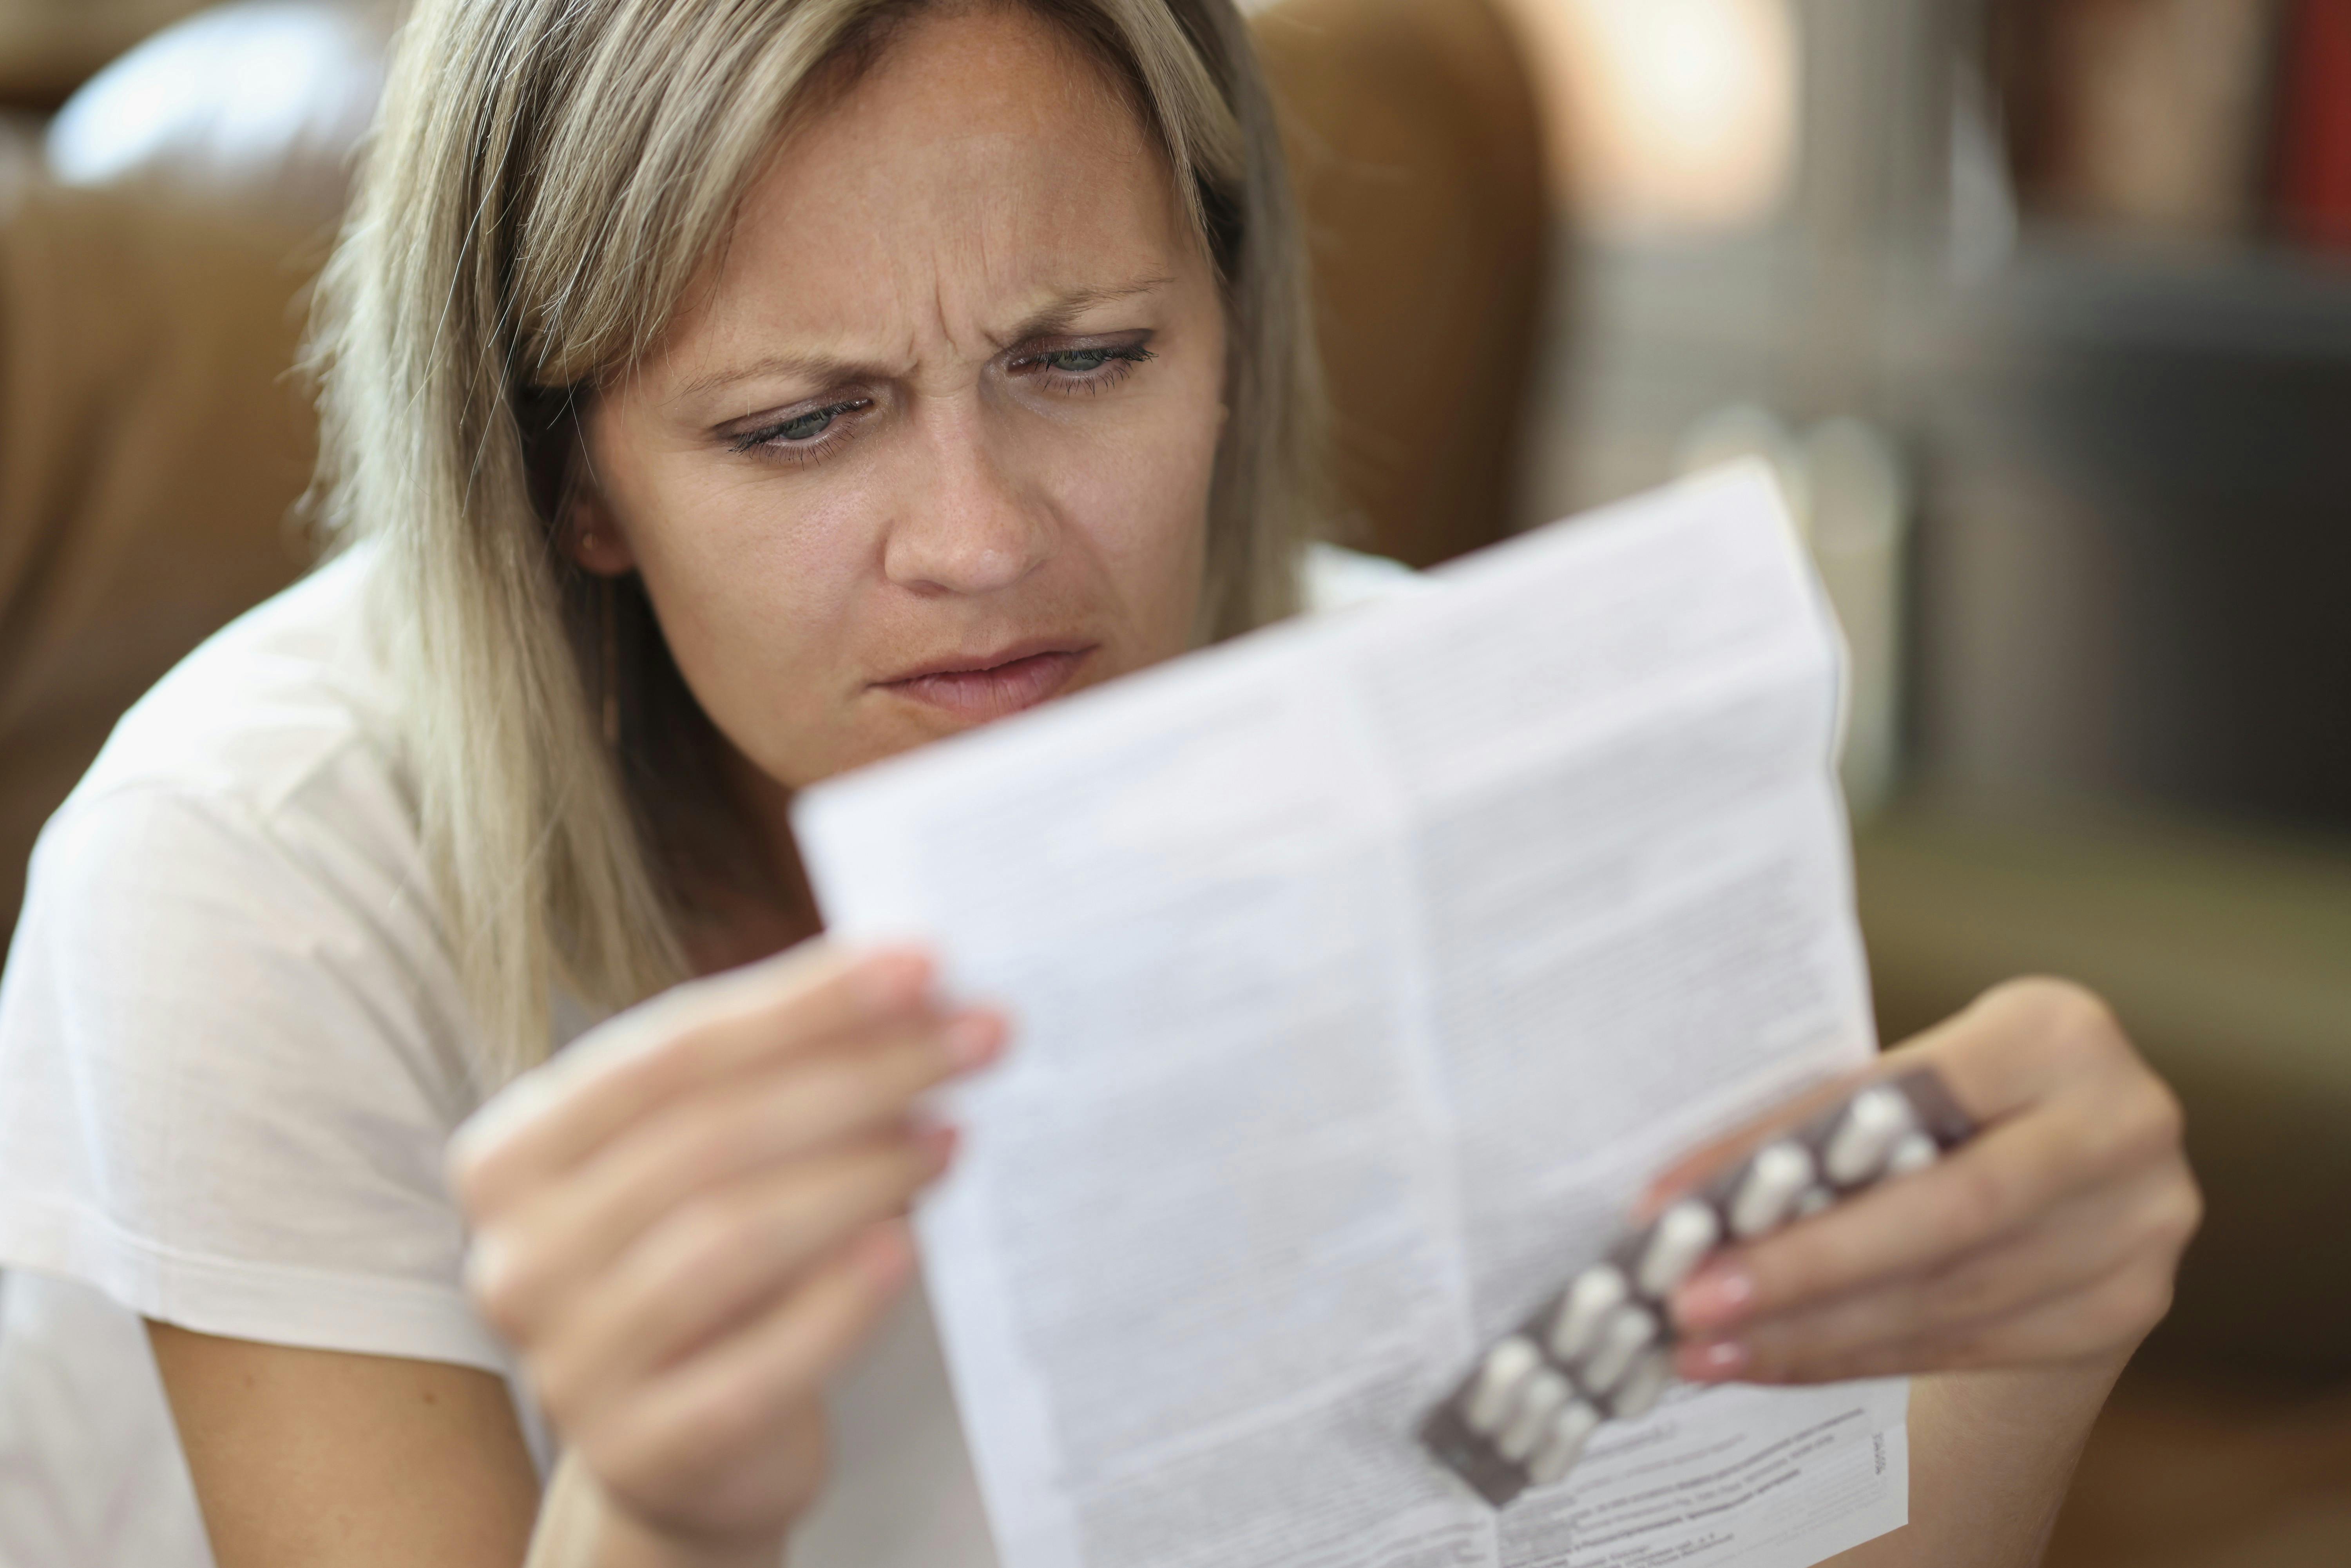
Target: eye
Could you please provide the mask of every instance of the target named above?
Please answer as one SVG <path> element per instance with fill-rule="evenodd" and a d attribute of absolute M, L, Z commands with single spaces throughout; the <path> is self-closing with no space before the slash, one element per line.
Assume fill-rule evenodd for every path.
<path fill-rule="evenodd" d="M 820 434 L 831 424 L 841 410 L 838 408 L 826 408 L 799 414 L 775 426 L 765 439 L 796 442 L 812 439 Z"/>
<path fill-rule="evenodd" d="M 858 398 L 798 413 L 778 421 L 732 437 L 727 445 L 737 453 L 786 454 L 799 458 L 827 448 L 831 444 L 823 440 L 843 416 L 859 413 L 872 406 L 872 399 Z"/>
<path fill-rule="evenodd" d="M 1014 375 L 1040 378 L 1047 386 L 1076 391 L 1097 392 L 1106 389 L 1134 371 L 1139 365 L 1155 357 L 1141 340 L 1123 343 L 1093 344 L 1056 350 L 1039 349 L 1012 361 L 1008 368 Z"/>

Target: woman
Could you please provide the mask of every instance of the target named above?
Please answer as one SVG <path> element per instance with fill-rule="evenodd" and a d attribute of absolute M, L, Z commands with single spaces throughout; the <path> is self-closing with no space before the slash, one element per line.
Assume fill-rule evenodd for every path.
<path fill-rule="evenodd" d="M 949 1163 L 953 1134 L 915 1113 L 924 1092 L 1005 1048 L 1002 1021 L 935 1000 L 921 954 L 826 948 L 787 831 L 784 801 L 811 780 L 1144 666 L 1293 608 L 1314 407 L 1296 243 L 1264 93 L 1224 0 L 424 0 L 405 36 L 359 211 L 327 280 L 322 343 L 338 561 L 209 643 L 141 705 L 44 839 L 0 1009 L 0 1260 L 10 1268 L 0 1383 L 71 1391 L 16 1407 L 15 1445 L 62 1498 L 47 1561 L 201 1563 L 239 1568 L 523 1560 L 648 1565 L 810 1563 L 989 1563 L 927 1331 L 904 1317 L 834 1412 L 850 1437 L 830 1482 L 820 1396 L 906 1282 L 904 1207 Z M 2004 988 L 1915 1045 L 1991 1130 L 1958 1159 L 1710 1268 L 1678 1300 L 1689 1376 L 1813 1379 L 1900 1370 L 1934 1375 L 1915 1401 L 1913 1524 L 1847 1556 L 1870 1564 L 2030 1563 L 2106 1386 L 2162 1309 L 2196 1207 L 2172 1103 L 2092 999 L 2047 982 Z M 532 1424 L 543 1408 L 568 1448 L 543 1509 Z M 444 1148 L 493 1088 L 581 1036 L 473 1117 L 444 1185 Z M 1353 591 L 1327 554 L 1303 574 L 1311 603 Z"/>

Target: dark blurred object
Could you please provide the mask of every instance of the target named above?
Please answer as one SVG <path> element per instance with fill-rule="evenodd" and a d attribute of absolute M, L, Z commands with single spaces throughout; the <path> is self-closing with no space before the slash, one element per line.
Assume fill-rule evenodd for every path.
<path fill-rule="evenodd" d="M 1340 498 L 1357 524 L 1344 541 L 1425 568 L 1504 536 L 1546 270 L 1547 220 L 1541 129 L 1531 84 L 1502 17 L 1481 0 L 1284 0 L 1255 19 L 1254 33 L 1284 110 L 1294 176 L 1307 216 L 1323 355 L 1332 400 L 1335 477 Z"/>
<path fill-rule="evenodd" d="M 2341 610 L 2351 570 L 2351 272 L 2279 252 L 2171 255 L 2055 236 L 2032 239 L 2001 274 L 1955 305 L 1938 377 L 1914 401 L 1929 451 L 1928 510 L 1919 533 L 1919 766 L 1953 788 L 1996 800 L 2094 795 L 2351 834 L 2351 642 Z"/>
<path fill-rule="evenodd" d="M 2055 216 L 2209 235 L 2248 232 L 2256 218 L 2268 133 L 2270 68 L 2280 0 L 2002 0 L 1993 10 L 1994 44 L 2019 183 L 2032 204 Z"/>
<path fill-rule="evenodd" d="M 2284 70 L 2283 110 L 2278 152 L 2281 214 L 2287 233 L 2302 243 L 2351 254 L 2351 0 L 2295 0 Z"/>
<path fill-rule="evenodd" d="M 2340 1568 L 2351 1559 L 2351 1393 L 2259 1392 L 2173 1377 L 2126 1378 L 2103 1414 L 2045 1559 L 2044 1568 Z"/>
<path fill-rule="evenodd" d="M 351 148 L 371 116 L 392 11 L 388 0 L 274 0 L 219 7 L 161 32 L 92 79 L 55 118 L 43 159 L 17 139 L 0 192 L 0 936 L 12 925 L 30 842 L 122 709 L 204 635 L 296 576 L 304 559 L 288 516 L 306 482 L 315 434 L 291 368 L 306 286 L 340 211 Z M 1256 20 L 1300 162 L 1343 457 L 1342 495 L 1365 547 L 1425 564 L 1499 538 L 1543 267 L 1543 184 L 1531 94 L 1513 46 L 1486 0 L 1289 0 Z"/>

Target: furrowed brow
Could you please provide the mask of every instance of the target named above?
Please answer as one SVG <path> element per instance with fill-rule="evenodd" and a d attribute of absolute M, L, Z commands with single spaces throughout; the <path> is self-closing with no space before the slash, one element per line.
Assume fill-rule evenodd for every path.
<path fill-rule="evenodd" d="M 888 373 L 879 366 L 820 355 L 770 354 L 746 364 L 713 371 L 684 385 L 675 395 L 678 400 L 698 398 L 747 381 L 769 378 L 789 378 L 818 386 L 836 385 L 847 382 L 881 379 Z"/>
<path fill-rule="evenodd" d="M 1174 278 L 1155 276 L 1116 287 L 1074 288 L 1059 293 L 1050 304 L 997 341 L 999 348 L 1041 337 L 1069 332 L 1078 318 L 1095 308 L 1147 294 L 1170 285 Z"/>
<path fill-rule="evenodd" d="M 891 372 L 885 367 L 828 356 L 784 353 L 766 355 L 746 364 L 715 370 L 683 385 L 675 395 L 678 401 L 696 399 L 746 382 L 769 378 L 787 378 L 820 387 L 854 382 L 885 379 Z M 1152 277 L 1113 287 L 1073 288 L 1059 292 L 1048 305 L 1001 339 L 995 340 L 999 349 L 1022 341 L 1069 331 L 1077 319 L 1094 308 L 1147 294 L 1173 283 L 1173 277 Z"/>

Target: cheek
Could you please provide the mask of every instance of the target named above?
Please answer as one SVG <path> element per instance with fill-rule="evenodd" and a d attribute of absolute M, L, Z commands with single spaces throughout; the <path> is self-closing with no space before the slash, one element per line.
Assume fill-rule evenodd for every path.
<path fill-rule="evenodd" d="M 776 486 L 757 477 L 712 481 L 689 474 L 663 487 L 649 512 L 657 518 L 653 549 L 638 551 L 647 580 L 670 579 L 685 591 L 676 597 L 699 608 L 699 618 L 720 616 L 761 629 L 760 643 L 799 628 L 812 641 L 821 639 L 827 606 L 837 606 L 875 555 L 871 522 L 876 509 L 872 498 L 857 488 L 816 489 L 782 498 Z"/>
<path fill-rule="evenodd" d="M 1203 375 L 1122 428 L 1113 439 L 1071 452 L 1061 490 L 1068 520 L 1116 583 L 1120 599 L 1159 644 L 1145 654 L 1156 658 L 1180 651 L 1188 637 L 1199 591 L 1208 507 L 1221 430 L 1217 383 Z"/>
<path fill-rule="evenodd" d="M 632 545 L 679 672 L 713 722 L 740 748 L 764 761 L 803 749 L 807 730 L 820 721 L 826 689 L 820 676 L 827 650 L 840 647 L 857 588 L 873 552 L 864 529 L 872 507 L 856 495 L 804 498 L 802 505 L 779 506 L 772 486 L 757 480 L 716 482 L 689 473 L 653 474 L 632 499 Z"/>

